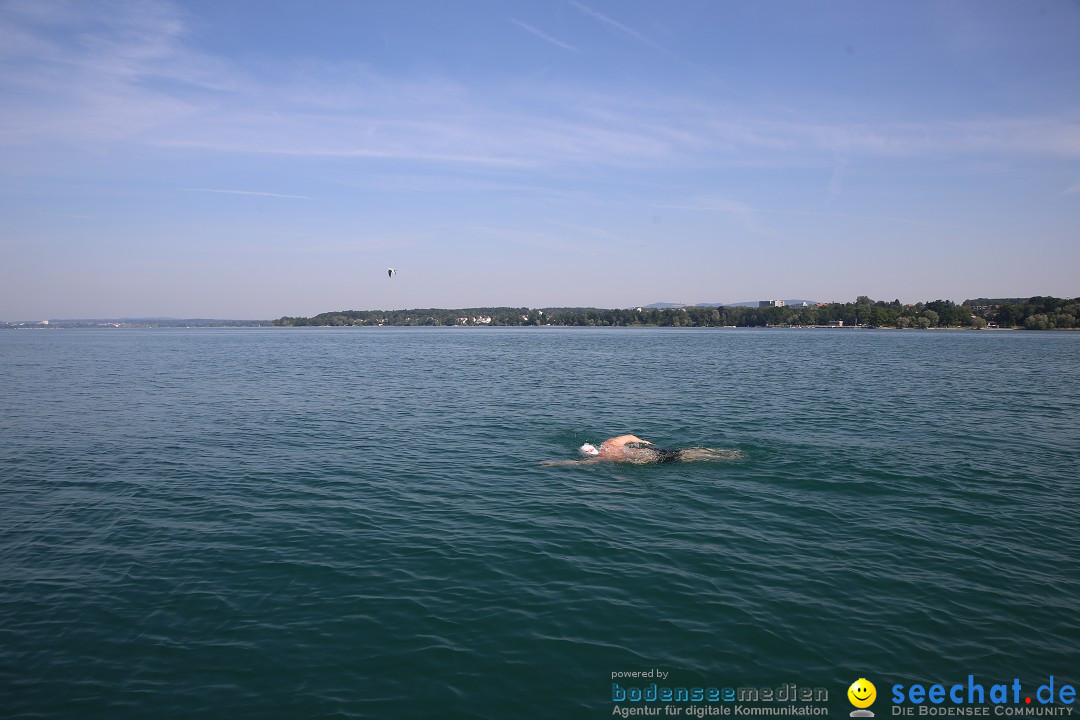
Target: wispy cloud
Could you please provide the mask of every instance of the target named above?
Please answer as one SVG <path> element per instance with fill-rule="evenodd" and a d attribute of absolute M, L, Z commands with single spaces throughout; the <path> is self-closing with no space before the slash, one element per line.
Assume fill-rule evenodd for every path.
<path fill-rule="evenodd" d="M 583 13 L 590 16 L 622 34 L 655 49 L 663 49 L 654 41 L 642 33 L 590 7 L 575 1 L 571 0 L 570 4 Z"/>
<path fill-rule="evenodd" d="M 958 229 L 958 226 L 934 222 L 876 215 L 788 210 L 752 207 L 741 202 L 723 198 L 704 197 L 706 198 L 696 198 L 684 203 L 655 204 L 652 206 L 662 209 L 671 209 L 720 212 L 735 214 L 745 219 L 756 214 L 773 214 L 863 220 L 931 227 Z"/>
<path fill-rule="evenodd" d="M 243 244 L 242 248 L 248 251 L 273 255 L 296 256 L 331 255 L 345 255 L 369 254 L 373 252 L 392 251 L 399 252 L 426 240 L 426 236 L 399 232 L 373 237 L 360 237 L 333 239 L 299 243 L 285 243 L 277 245 L 268 244 L 262 241 L 255 241 Z M 379 273 L 385 279 L 385 270 L 380 268 Z"/>
<path fill-rule="evenodd" d="M 551 44 L 570 51 L 578 52 L 577 48 L 554 37 L 546 33 L 531 25 L 516 19 L 510 18 L 510 22 L 516 25 L 522 29 Z"/>
<path fill-rule="evenodd" d="M 534 84 L 524 91 L 518 81 L 470 82 L 439 75 L 396 76 L 353 63 L 265 61 L 266 74 L 189 44 L 184 12 L 170 3 L 150 0 L 133 5 L 43 2 L 0 3 L 0 36 L 17 40 L 0 48 L 0 146 L 53 149 L 80 146 L 94 152 L 150 147 L 191 148 L 210 152 L 324 158 L 384 159 L 436 164 L 496 173 L 536 168 L 693 167 L 745 164 L 794 165 L 844 159 L 929 157 L 942 155 L 1032 155 L 1080 159 L 1080 123 L 1066 117 L 1009 117 L 930 122 L 860 122 L 858 112 L 793 116 L 773 106 L 667 94 L 662 103 L 643 101 L 639 88 L 613 86 L 587 92 L 571 83 Z M 582 3 L 571 0 L 575 9 L 626 37 L 666 52 L 645 34 Z M 518 19 L 511 23 L 560 49 L 577 49 Z"/>
<path fill-rule="evenodd" d="M 1080 193 L 1080 183 L 1074 185 L 1062 192 L 1063 195 L 1068 194 L 1075 194 Z"/>
<path fill-rule="evenodd" d="M 849 173 L 848 169 L 849 163 L 843 159 L 838 159 L 833 165 L 832 173 L 826 189 L 827 195 L 831 201 L 838 198 L 843 194 L 845 182 Z"/>
<path fill-rule="evenodd" d="M 961 229 L 956 225 L 927 221 L 885 216 L 841 213 L 801 211 L 793 211 L 774 209 L 758 209 L 757 212 L 776 214 L 782 214 L 806 216 L 827 217 L 847 219 L 867 220 L 881 222 L 895 223 L 928 227 L 935 227 L 955 229 Z"/>
<path fill-rule="evenodd" d="M 758 220 L 757 216 L 761 211 L 743 202 L 729 198 L 712 196 L 692 198 L 687 203 L 653 204 L 657 208 L 716 212 L 730 215 L 736 218 L 748 233 L 765 237 L 775 238 L 780 235 L 777 231 L 764 225 Z"/>
<path fill-rule="evenodd" d="M 285 194 L 269 192 L 241 190 L 221 189 L 196 188 L 182 188 L 182 190 L 193 192 L 216 193 L 280 198 L 308 200 L 313 199 L 308 196 Z"/>
<path fill-rule="evenodd" d="M 621 245 L 629 245 L 633 243 L 624 237 L 611 232 L 606 229 L 565 222 L 553 220 L 548 220 L 547 223 L 560 227 L 566 228 L 573 231 L 595 237 L 614 242 Z"/>
<path fill-rule="evenodd" d="M 98 217 L 89 215 L 65 213 L 51 212 L 39 212 L 35 214 L 44 216 L 68 218 L 74 219 L 93 220 L 101 219 Z"/>
<path fill-rule="evenodd" d="M 713 82 L 721 81 L 720 77 L 710 69 L 670 50 L 643 33 L 596 10 L 575 0 L 570 0 L 570 4 L 584 14 L 591 17 L 620 34 L 661 53 L 676 61 Z"/>
<path fill-rule="evenodd" d="M 472 232 L 481 232 L 491 237 L 513 244 L 530 246 L 563 253 L 584 252 L 595 254 L 597 249 L 588 245 L 583 245 L 579 242 L 567 239 L 563 234 L 556 235 L 535 230 L 531 228 L 507 227 L 495 227 L 479 225 L 462 226 L 462 229 Z"/>

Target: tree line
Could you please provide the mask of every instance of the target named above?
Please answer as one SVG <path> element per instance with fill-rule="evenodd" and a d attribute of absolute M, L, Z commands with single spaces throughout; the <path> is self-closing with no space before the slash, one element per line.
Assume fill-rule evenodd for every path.
<path fill-rule="evenodd" d="M 322 313 L 313 317 L 283 317 L 272 322 L 276 326 L 537 326 L 543 325 L 566 326 L 755 327 L 827 326 L 832 325 L 904 328 L 964 327 L 980 329 L 988 327 L 1019 328 L 1038 330 L 1080 328 L 1080 298 L 1066 299 L 1044 296 L 1025 298 L 978 298 L 958 304 L 945 299 L 902 305 L 899 300 L 877 301 L 861 295 L 854 302 L 776 307 L 702 306 L 657 309 L 651 308 L 609 309 L 587 308 L 546 308 L 540 309 L 501 307 L 454 309 L 354 310 Z"/>

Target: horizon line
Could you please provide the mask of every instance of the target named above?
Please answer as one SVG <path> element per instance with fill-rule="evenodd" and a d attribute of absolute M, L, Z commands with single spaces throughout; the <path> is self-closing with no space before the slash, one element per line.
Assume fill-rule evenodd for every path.
<path fill-rule="evenodd" d="M 481 310 L 509 309 L 514 310 L 563 310 L 570 309 L 593 310 L 665 310 L 694 308 L 746 306 L 750 303 L 770 302 L 770 300 L 747 300 L 735 302 L 718 303 L 710 302 L 686 303 L 657 301 L 652 303 L 615 307 L 607 307 L 595 305 L 484 305 L 449 307 L 377 308 L 322 311 L 311 316 L 292 315 L 258 318 L 194 316 L 179 317 L 169 316 L 129 316 L 71 317 L 52 317 L 40 320 L 25 319 L 17 320 L 0 320 L 0 324 L 9 325 L 63 322 L 184 322 L 188 321 L 207 322 L 270 322 L 287 317 L 314 317 L 327 314 L 357 312 L 387 312 Z M 1020 300 L 1025 301 L 1035 298 L 1049 298 L 1080 301 L 1080 296 L 1028 295 L 1000 296 L 1002 297 L 979 296 L 958 302 L 941 298 L 910 303 L 900 302 L 903 307 L 942 301 L 961 305 L 972 300 Z M 784 300 L 786 308 L 788 302 L 811 303 L 815 305 L 856 304 L 857 299 L 841 301 Z M 891 304 L 899 300 L 886 300 L 870 298 L 871 302 Z"/>

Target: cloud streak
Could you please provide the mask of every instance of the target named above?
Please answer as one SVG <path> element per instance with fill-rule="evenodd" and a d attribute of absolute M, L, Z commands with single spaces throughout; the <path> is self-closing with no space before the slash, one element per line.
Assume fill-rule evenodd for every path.
<path fill-rule="evenodd" d="M 581 12 L 597 20 L 621 34 L 631 38 L 654 49 L 663 50 L 663 48 L 644 34 L 594 9 L 581 3 L 571 0 L 570 4 L 576 8 Z"/>
<path fill-rule="evenodd" d="M 752 207 L 741 202 L 720 198 L 698 198 L 685 203 L 654 204 L 653 207 L 661 209 L 670 209 L 732 213 L 744 218 L 757 214 L 776 214 L 875 221 L 920 226 L 959 229 L 959 226 L 941 223 L 884 216 L 842 213 L 773 209 Z"/>
<path fill-rule="evenodd" d="M 39 212 L 35 214 L 44 216 L 88 220 L 97 220 L 101 218 L 96 216 L 77 214 L 53 212 Z"/>
<path fill-rule="evenodd" d="M 773 229 L 761 224 L 757 217 L 761 211 L 737 200 L 723 197 L 700 197 L 692 200 L 688 203 L 662 204 L 656 204 L 652 206 L 661 209 L 672 209 L 715 212 L 730 215 L 736 218 L 747 232 L 764 237 L 773 238 L 779 237 L 779 233 Z"/>
<path fill-rule="evenodd" d="M 16 4 L 0 6 L 0 27 L 19 40 L 0 50 L 0 91 L 7 101 L 0 106 L 0 147 L 187 148 L 223 153 L 405 161 L 496 171 L 530 168 L 691 167 L 752 164 L 782 166 L 826 163 L 838 156 L 849 160 L 972 155 L 1025 155 L 1080 159 L 1080 122 L 1063 117 L 1008 117 L 928 122 L 840 122 L 811 113 L 793 120 L 781 108 L 668 94 L 663 103 L 642 102 L 639 88 L 612 86 L 599 93 L 569 83 L 532 85 L 525 91 L 511 79 L 465 84 L 442 76 L 398 77 L 349 63 L 285 63 L 256 75 L 228 59 L 189 47 L 182 14 L 170 4 L 145 2 L 121 12 L 121 5 L 84 10 L 82 5 Z M 644 34 L 580 2 L 571 3 L 577 10 L 634 41 L 664 50 Z M 577 52 L 576 48 L 520 20 L 510 19 L 517 27 L 558 48 Z"/>
<path fill-rule="evenodd" d="M 512 18 L 508 20 L 515 25 L 537 37 L 551 44 L 569 51 L 579 52 L 577 48 L 554 37 L 544 32 L 533 26 Z"/>
<path fill-rule="evenodd" d="M 310 196 L 285 194 L 269 192 L 238 190 L 199 188 L 181 188 L 186 191 L 193 192 L 214 193 L 253 196 L 268 197 L 290 199 L 311 200 Z"/>

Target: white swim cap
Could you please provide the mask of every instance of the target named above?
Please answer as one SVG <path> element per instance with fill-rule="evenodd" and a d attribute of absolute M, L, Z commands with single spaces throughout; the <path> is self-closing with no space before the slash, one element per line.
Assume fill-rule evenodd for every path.
<path fill-rule="evenodd" d="M 591 444 L 585 442 L 579 449 L 580 452 L 587 455 L 599 455 L 599 450 Z"/>

